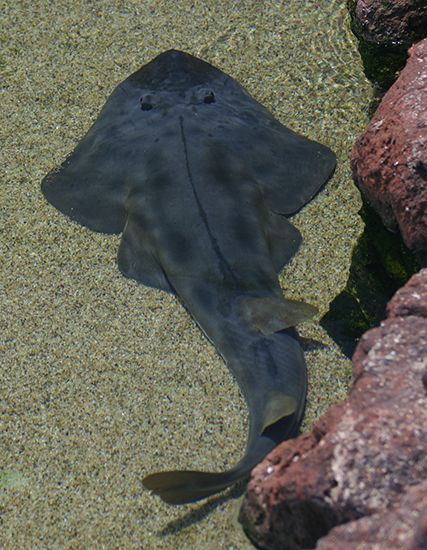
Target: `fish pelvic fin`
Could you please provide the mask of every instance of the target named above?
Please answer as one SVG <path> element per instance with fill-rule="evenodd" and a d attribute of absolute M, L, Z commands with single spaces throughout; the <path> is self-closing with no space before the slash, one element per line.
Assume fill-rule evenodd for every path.
<path fill-rule="evenodd" d="M 286 299 L 280 299 L 276 297 L 245 297 L 239 299 L 239 308 L 242 316 L 246 323 L 259 332 L 266 336 L 270 335 L 281 330 L 295 326 L 310 319 L 317 314 L 317 308 L 304 302 Z"/>
<path fill-rule="evenodd" d="M 274 424 L 284 417 L 290 416 L 296 412 L 299 404 L 296 398 L 278 391 L 270 394 L 268 401 L 265 406 L 262 417 L 262 433 L 269 426 Z"/>

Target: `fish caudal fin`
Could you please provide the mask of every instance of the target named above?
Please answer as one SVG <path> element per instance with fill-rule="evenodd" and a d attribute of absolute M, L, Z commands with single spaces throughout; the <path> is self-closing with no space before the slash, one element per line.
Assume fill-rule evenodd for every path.
<path fill-rule="evenodd" d="M 160 497 L 165 502 L 169 504 L 184 504 L 205 498 L 224 490 L 233 484 L 248 477 L 251 471 L 277 443 L 268 433 L 272 426 L 277 426 L 282 433 L 280 440 L 287 436 L 292 436 L 296 423 L 299 423 L 298 403 L 296 399 L 290 396 L 277 392 L 269 400 L 267 405 L 262 414 L 263 433 L 250 436 L 245 455 L 241 461 L 232 469 L 219 473 L 195 471 L 168 471 L 155 473 L 147 476 L 142 480 L 144 487 Z"/>
<path fill-rule="evenodd" d="M 142 480 L 144 487 L 160 497 L 163 501 L 169 504 L 183 504 L 199 500 L 219 492 L 225 489 L 233 483 L 246 476 L 249 472 L 244 472 L 240 475 L 234 476 L 230 472 L 216 473 L 196 471 L 166 471 L 149 475 Z"/>

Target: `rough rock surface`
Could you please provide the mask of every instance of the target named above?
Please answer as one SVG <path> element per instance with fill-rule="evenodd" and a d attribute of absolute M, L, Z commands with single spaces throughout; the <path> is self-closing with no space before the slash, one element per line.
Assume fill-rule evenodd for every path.
<path fill-rule="evenodd" d="M 410 45 L 415 41 L 420 39 L 426 36 L 427 22 L 427 4 L 419 0 L 395 0 L 387 2 L 383 0 L 356 0 L 349 3 L 351 8 L 353 17 L 357 22 L 359 34 L 369 42 L 379 44 L 392 44 L 401 43 Z"/>
<path fill-rule="evenodd" d="M 372 549 L 377 548 L 416 550 L 427 547 L 426 487 L 427 471 L 427 268 L 416 275 L 393 297 L 388 306 L 388 319 L 362 337 L 353 357 L 354 383 L 348 397 L 343 403 L 333 406 L 315 425 L 312 432 L 280 445 L 253 471 L 241 512 L 240 519 L 248 535 L 261 548 L 287 550 L 316 547 L 316 541 L 322 550 L 336 548 Z"/>
<path fill-rule="evenodd" d="M 354 179 L 366 199 L 380 215 L 385 225 L 392 230 L 400 229 L 404 242 L 416 255 L 423 266 L 427 265 L 427 38 L 409 49 L 409 59 L 399 78 L 387 92 L 365 132 L 358 139 L 353 149 L 351 161 Z"/>
<path fill-rule="evenodd" d="M 329 534 L 318 542 L 316 549 L 321 550 L 419 550 L 427 548 L 427 481 L 409 488 L 395 504 L 383 511 L 334 528 Z"/>

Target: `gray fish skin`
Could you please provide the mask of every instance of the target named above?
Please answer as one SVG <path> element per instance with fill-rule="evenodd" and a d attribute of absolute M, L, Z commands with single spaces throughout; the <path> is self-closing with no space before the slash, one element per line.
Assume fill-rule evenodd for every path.
<path fill-rule="evenodd" d="M 93 126 L 58 170 L 46 175 L 41 188 L 49 202 L 76 221 L 99 232 L 123 233 L 118 255 L 118 266 L 124 274 L 150 286 L 175 293 L 219 352 L 234 375 L 248 403 L 250 423 L 245 455 L 234 468 L 220 473 L 185 471 L 160 472 L 144 477 L 143 484 L 169 503 L 179 504 L 205 498 L 248 476 L 251 469 L 279 442 L 296 434 L 303 412 L 306 393 L 306 370 L 303 354 L 293 325 L 311 314 L 308 306 L 284 300 L 276 274 L 297 250 L 301 240 L 300 234 L 286 218 L 307 203 L 331 175 L 335 166 L 335 156 L 327 147 L 302 137 L 281 125 L 235 81 L 216 68 L 186 53 L 171 50 L 160 55 L 121 83 L 111 95 Z"/>

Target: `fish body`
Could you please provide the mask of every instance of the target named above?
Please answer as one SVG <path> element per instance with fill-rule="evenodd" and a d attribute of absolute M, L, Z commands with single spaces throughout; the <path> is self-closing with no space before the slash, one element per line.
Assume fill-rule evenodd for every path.
<path fill-rule="evenodd" d="M 174 293 L 218 350 L 239 384 L 249 408 L 249 433 L 245 455 L 234 468 L 220 473 L 188 471 L 159 472 L 145 477 L 142 483 L 169 503 L 179 504 L 207 497 L 246 477 L 252 468 L 279 442 L 296 434 L 303 413 L 307 384 L 304 358 L 294 326 L 312 315 L 313 307 L 284 299 L 276 274 L 298 249 L 302 237 L 287 219 L 309 201 L 330 176 L 335 166 L 335 156 L 327 147 L 298 135 L 280 124 L 235 81 L 218 69 L 186 53 L 171 50 L 162 54 L 121 83 L 107 101 L 96 122 L 59 169 L 48 174 L 42 183 L 42 190 L 49 202 L 76 221 L 97 231 L 122 234 L 118 255 L 118 266 L 125 275 L 147 285 Z"/>

